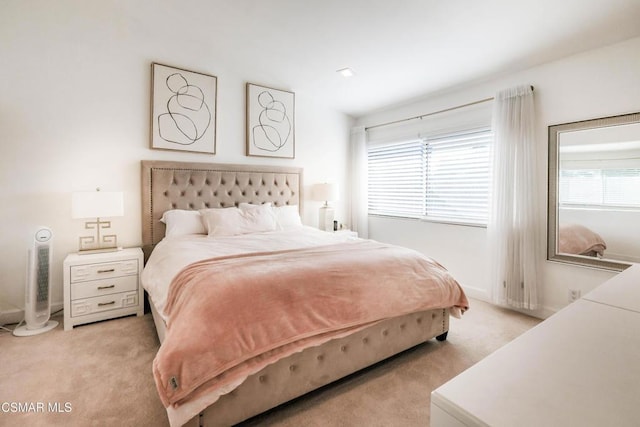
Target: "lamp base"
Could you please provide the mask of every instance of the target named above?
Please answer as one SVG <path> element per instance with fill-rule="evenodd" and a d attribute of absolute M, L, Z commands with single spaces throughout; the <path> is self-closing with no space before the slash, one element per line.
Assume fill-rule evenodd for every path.
<path fill-rule="evenodd" d="M 101 221 L 99 217 L 95 221 L 87 221 L 85 224 L 85 229 L 96 229 L 96 236 L 81 236 L 79 239 L 79 254 L 86 254 L 108 252 L 114 252 L 121 249 L 117 244 L 117 237 L 115 234 L 103 235 L 101 239 L 100 229 L 107 229 L 111 228 L 111 221 Z"/>
<path fill-rule="evenodd" d="M 333 231 L 334 229 L 333 225 L 334 219 L 334 209 L 328 206 L 324 206 L 320 208 L 319 215 L 319 228 L 324 231 Z"/>

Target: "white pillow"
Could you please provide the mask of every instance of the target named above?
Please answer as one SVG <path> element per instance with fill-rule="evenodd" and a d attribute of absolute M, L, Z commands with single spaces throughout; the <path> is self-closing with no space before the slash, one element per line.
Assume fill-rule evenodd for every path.
<path fill-rule="evenodd" d="M 274 207 L 271 208 L 276 221 L 276 230 L 285 230 L 302 226 L 301 219 L 299 213 L 299 207 L 296 205 L 284 205 L 286 206 Z M 243 210 L 248 210 L 266 206 L 271 206 L 271 202 L 260 205 L 245 203 L 240 203 L 239 207 Z"/>
<path fill-rule="evenodd" d="M 239 204 L 239 208 L 244 211 L 259 209 L 259 211 L 253 213 L 252 215 L 260 214 L 261 215 L 271 215 L 276 223 L 276 229 L 278 229 L 277 225 L 277 221 L 276 214 L 272 206 L 271 202 L 267 202 L 262 204 L 254 204 L 243 202 Z"/>
<path fill-rule="evenodd" d="M 286 206 L 275 207 L 273 208 L 275 213 L 277 226 L 279 230 L 285 230 L 293 228 L 301 227 L 302 223 L 299 212 L 299 207 L 296 205 L 284 205 Z"/>
<path fill-rule="evenodd" d="M 200 211 L 202 216 L 203 221 L 210 237 L 229 236 L 252 233 L 257 232 L 272 231 L 276 229 L 276 222 L 270 205 L 260 205 L 255 208 L 245 209 L 234 208 L 212 209 L 205 209 Z"/>
<path fill-rule="evenodd" d="M 183 210 L 175 209 L 173 210 L 165 211 L 160 221 L 166 224 L 166 229 L 165 236 L 169 237 L 192 234 L 206 234 L 206 230 L 201 218 L 201 215 L 199 211 L 191 210 Z"/>
<path fill-rule="evenodd" d="M 271 202 L 269 202 L 262 204 L 254 204 L 243 202 L 239 204 L 239 208 L 242 210 L 257 209 L 255 208 L 266 207 L 264 206 L 271 208 L 272 206 Z"/>

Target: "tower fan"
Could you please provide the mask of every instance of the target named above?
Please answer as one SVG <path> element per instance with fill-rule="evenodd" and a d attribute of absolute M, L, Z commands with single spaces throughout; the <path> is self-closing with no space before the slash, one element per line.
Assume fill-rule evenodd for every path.
<path fill-rule="evenodd" d="M 50 321 L 50 288 L 52 245 L 52 231 L 46 227 L 40 227 L 36 232 L 28 253 L 27 272 L 27 280 L 25 292 L 25 325 L 16 327 L 13 333 L 16 336 L 30 336 L 50 331 L 58 325 L 58 321 Z"/>

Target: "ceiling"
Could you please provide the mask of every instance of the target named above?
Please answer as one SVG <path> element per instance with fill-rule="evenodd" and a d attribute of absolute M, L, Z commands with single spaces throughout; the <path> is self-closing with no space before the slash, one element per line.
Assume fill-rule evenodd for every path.
<path fill-rule="evenodd" d="M 208 46 L 237 69 L 256 69 L 262 84 L 272 84 L 304 95 L 354 117 L 466 83 L 516 71 L 640 35 L 640 0 L 309 0 L 184 0 L 163 6 L 173 22 L 177 21 L 190 26 L 190 37 L 207 40 Z M 347 80 L 335 71 L 350 66 L 357 74 Z"/>

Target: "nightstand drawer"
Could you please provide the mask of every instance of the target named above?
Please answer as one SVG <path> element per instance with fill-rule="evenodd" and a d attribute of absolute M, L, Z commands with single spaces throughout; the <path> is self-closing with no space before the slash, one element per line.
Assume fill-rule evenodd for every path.
<path fill-rule="evenodd" d="M 108 278 L 130 275 L 134 275 L 138 273 L 138 260 L 134 259 L 107 263 L 99 263 L 71 266 L 71 283 Z"/>
<path fill-rule="evenodd" d="M 90 298 L 105 295 L 129 291 L 137 291 L 138 276 L 125 276 L 123 277 L 117 277 L 110 279 L 99 280 L 86 282 L 75 283 L 71 285 L 71 300 L 75 300 L 83 298 Z"/>
<path fill-rule="evenodd" d="M 127 292 L 90 298 L 71 301 L 71 317 L 83 316 L 106 311 L 130 307 L 138 305 L 138 293 L 137 292 Z"/>

